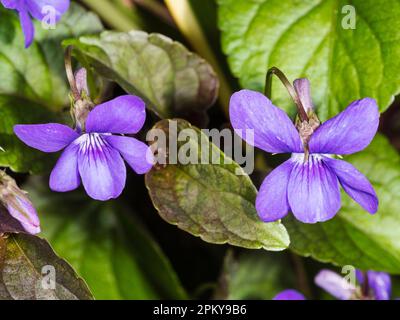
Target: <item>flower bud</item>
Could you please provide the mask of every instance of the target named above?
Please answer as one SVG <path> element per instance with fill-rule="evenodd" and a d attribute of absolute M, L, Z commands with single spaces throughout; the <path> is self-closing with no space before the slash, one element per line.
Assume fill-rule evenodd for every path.
<path fill-rule="evenodd" d="M 87 81 L 87 70 L 84 68 L 80 68 L 77 72 L 76 70 L 75 76 L 76 86 L 80 94 L 83 95 L 89 96 L 90 95 L 88 86 Z"/>
<path fill-rule="evenodd" d="M 294 87 L 303 107 L 307 114 L 309 114 L 313 112 L 314 108 L 312 101 L 311 95 L 310 84 L 309 80 L 306 78 L 299 78 L 301 79 L 296 79 L 293 83 Z"/>
<path fill-rule="evenodd" d="M 94 108 L 94 104 L 91 100 L 89 96 L 89 91 L 87 81 L 87 72 L 85 68 L 80 68 L 75 74 L 75 78 L 76 86 L 80 96 L 79 100 L 76 100 L 73 105 L 73 116 L 75 120 L 76 126 L 80 132 L 85 131 L 85 123 L 88 115 L 90 111 Z"/>
<path fill-rule="evenodd" d="M 40 232 L 40 222 L 36 211 L 29 199 L 26 192 L 20 189 L 17 185 L 14 179 L 2 172 L 0 175 L 0 201 L 8 211 L 10 215 L 14 218 L 19 221 L 22 226 L 28 233 L 32 234 L 36 234 Z"/>

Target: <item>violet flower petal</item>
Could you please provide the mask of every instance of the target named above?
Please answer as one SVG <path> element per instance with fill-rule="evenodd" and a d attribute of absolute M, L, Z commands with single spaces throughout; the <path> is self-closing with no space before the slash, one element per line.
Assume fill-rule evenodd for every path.
<path fill-rule="evenodd" d="M 131 134 L 137 133 L 143 126 L 146 118 L 145 104 L 143 100 L 136 96 L 130 95 L 124 95 L 99 105 L 94 108 L 89 114 L 86 121 L 86 132 L 108 133 Z"/>
<path fill-rule="evenodd" d="M 356 269 L 356 278 L 359 284 L 362 285 L 364 280 L 364 275 L 362 271 L 358 269 Z"/>
<path fill-rule="evenodd" d="M 374 296 L 376 300 L 390 300 L 391 294 L 391 280 L 390 276 L 386 273 L 382 272 L 368 271 L 367 274 L 368 275 L 369 287 L 373 290 Z"/>
<path fill-rule="evenodd" d="M 272 104 L 272 102 L 261 93 L 249 90 L 242 90 L 233 94 L 230 100 L 230 106 L 229 110 L 231 123 L 237 134 L 248 143 L 268 152 L 275 153 L 281 153 L 302 152 L 302 144 L 300 140 L 299 134 L 292 122 L 285 112 Z M 254 139 L 247 137 L 245 130 L 248 129 L 254 130 Z"/>
<path fill-rule="evenodd" d="M 16 199 L 18 203 L 19 209 L 11 205 L 7 205 L 7 208 L 11 216 L 18 220 L 26 231 L 31 234 L 36 234 L 40 232 L 40 222 L 36 210 L 30 202 L 20 197 L 16 196 Z"/>
<path fill-rule="evenodd" d="M 109 135 L 111 136 L 103 136 L 104 139 L 114 148 L 119 151 L 125 160 L 132 168 L 137 174 L 143 174 L 148 172 L 152 167 L 154 163 L 154 157 L 149 146 L 146 144 L 134 138 L 122 136 Z"/>
<path fill-rule="evenodd" d="M 350 283 L 344 278 L 338 274 L 330 270 L 324 270 L 326 269 L 320 271 L 317 275 L 314 280 L 316 285 L 317 285 L 336 298 L 342 300 L 349 300 L 353 295 L 357 289 L 355 285 Z"/>
<path fill-rule="evenodd" d="M 25 41 L 25 48 L 28 48 L 32 43 L 34 38 L 34 34 L 35 32 L 33 23 L 27 11 L 28 10 L 23 9 L 18 12 L 19 14 L 20 22 L 22 30 L 24 35 Z"/>
<path fill-rule="evenodd" d="M 14 131 L 17 136 L 21 140 L 26 144 L 31 147 L 45 152 L 56 152 L 62 149 L 79 137 L 78 133 L 69 127 L 65 125 L 54 123 L 50 123 L 46 124 L 18 125 L 14 125 Z"/>
<path fill-rule="evenodd" d="M 303 161 L 304 154 L 295 154 L 291 156 L 296 162 L 293 168 L 289 179 L 288 188 L 288 199 L 291 210 L 297 219 L 305 223 L 312 223 L 325 221 L 331 219 L 338 211 L 341 205 L 339 184 L 336 176 L 333 172 L 322 160 L 321 156 L 310 155 L 308 160 L 305 164 Z"/>
<path fill-rule="evenodd" d="M 339 154 L 351 154 L 362 150 L 370 144 L 377 131 L 379 123 L 379 114 L 378 107 L 375 100 L 371 98 L 366 98 L 352 102 L 343 112 L 323 123 L 312 135 L 309 143 L 310 153 Z"/>
<path fill-rule="evenodd" d="M 289 204 L 287 198 L 287 189 L 290 175 L 294 165 L 293 161 L 290 159 L 285 162 L 273 170 L 265 179 L 261 186 L 256 199 L 256 209 L 261 219 L 265 222 L 275 221 L 284 217 L 289 212 Z"/>
<path fill-rule="evenodd" d="M 116 198 L 121 194 L 126 182 L 126 168 L 123 160 L 118 151 L 113 148 L 98 134 L 85 134 L 80 137 L 79 142 L 81 143 L 78 155 L 78 167 L 82 180 L 83 185 L 88 195 L 94 199 L 104 201 L 114 198 Z"/>
<path fill-rule="evenodd" d="M 291 289 L 288 289 L 281 292 L 274 297 L 273 300 L 306 300 L 306 298 L 299 292 L 295 290 Z"/>
<path fill-rule="evenodd" d="M 79 187 L 81 181 L 78 168 L 78 153 L 79 145 L 73 143 L 66 148 L 61 155 L 51 173 L 50 178 L 49 184 L 51 190 L 59 192 L 64 192 L 73 190 Z"/>
<path fill-rule="evenodd" d="M 9 9 L 14 10 L 20 8 L 20 0 L 1 0 L 1 4 L 7 9 Z"/>
<path fill-rule="evenodd" d="M 50 12 L 45 10 L 47 6 L 54 8 L 55 12 L 55 22 L 58 22 L 63 14 L 68 10 L 70 4 L 70 0 L 25 0 L 26 6 L 30 13 L 34 18 L 38 20 L 42 20 Z"/>
<path fill-rule="evenodd" d="M 345 161 L 328 158 L 324 158 L 324 162 L 334 171 L 338 178 L 343 188 L 349 196 L 363 207 L 367 211 L 373 214 L 377 211 L 378 207 L 378 199 L 376 194 L 372 186 L 366 177 L 361 173 L 353 166 L 349 163 Z"/>

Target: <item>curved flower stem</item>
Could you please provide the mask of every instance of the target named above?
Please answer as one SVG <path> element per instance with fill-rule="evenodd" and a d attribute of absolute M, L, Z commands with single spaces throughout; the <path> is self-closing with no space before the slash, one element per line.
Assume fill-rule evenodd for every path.
<path fill-rule="evenodd" d="M 271 98 L 272 84 L 272 75 L 276 75 L 285 87 L 287 90 L 289 94 L 295 103 L 297 107 L 299 116 L 302 122 L 307 121 L 309 120 L 308 116 L 300 100 L 296 91 L 292 85 L 282 71 L 276 67 L 271 67 L 268 71 L 266 75 L 265 86 L 265 94 L 270 100 Z"/>
<path fill-rule="evenodd" d="M 65 65 L 66 73 L 70 86 L 73 97 L 75 101 L 77 101 L 81 99 L 81 97 L 79 91 L 77 87 L 75 78 L 72 66 L 72 51 L 73 47 L 72 46 L 68 46 L 65 51 L 64 59 Z"/>

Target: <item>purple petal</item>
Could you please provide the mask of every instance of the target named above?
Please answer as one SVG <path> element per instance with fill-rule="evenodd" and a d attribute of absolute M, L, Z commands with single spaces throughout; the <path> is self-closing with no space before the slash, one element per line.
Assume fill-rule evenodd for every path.
<path fill-rule="evenodd" d="M 126 168 L 122 158 L 117 150 L 113 149 L 99 134 L 85 134 L 78 140 L 81 144 L 78 154 L 78 167 L 84 187 L 89 196 L 94 199 L 104 201 L 112 198 L 116 198 L 121 194 L 126 182 Z"/>
<path fill-rule="evenodd" d="M 21 10 L 20 12 L 19 10 L 19 15 L 21 27 L 24 34 L 25 42 L 25 48 L 27 48 L 32 44 L 34 37 L 34 26 L 32 21 L 27 11 L 25 10 Z"/>
<path fill-rule="evenodd" d="M 56 152 L 62 149 L 79 137 L 78 133 L 69 127 L 61 124 L 53 123 L 47 124 L 23 125 L 14 125 L 14 131 L 17 136 L 21 140 L 26 144 L 31 147 L 45 152 Z"/>
<path fill-rule="evenodd" d="M 7 9 L 19 9 L 21 6 L 20 0 L 1 0 L 1 4 Z"/>
<path fill-rule="evenodd" d="M 310 83 L 308 79 L 306 78 L 299 78 L 301 79 L 296 79 L 293 84 L 296 91 L 304 109 L 307 113 L 311 112 L 314 109 L 311 96 Z"/>
<path fill-rule="evenodd" d="M 134 138 L 121 136 L 109 135 L 111 136 L 104 136 L 104 138 L 111 146 L 119 151 L 123 157 L 128 163 L 136 173 L 141 174 L 147 173 L 152 167 L 154 162 L 153 152 L 152 154 L 150 147 L 144 143 Z"/>
<path fill-rule="evenodd" d="M 379 123 L 379 114 L 378 107 L 375 100 L 371 98 L 366 98 L 354 101 L 346 109 L 336 116 L 323 123 L 314 133 L 311 137 L 309 144 L 310 152 L 314 153 L 337 154 L 351 154 L 362 150 L 370 144 L 377 131 Z"/>
<path fill-rule="evenodd" d="M 46 16 L 54 13 L 55 14 L 54 18 L 57 23 L 63 14 L 68 10 L 70 4 L 70 0 L 26 0 L 26 6 L 30 13 L 34 18 L 38 20 L 42 20 Z"/>
<path fill-rule="evenodd" d="M 352 284 L 344 278 L 338 274 L 332 271 L 328 270 L 321 270 L 317 275 L 314 280 L 316 284 L 330 294 L 338 299 L 343 300 L 349 300 L 353 295 L 357 289 L 355 285 L 356 284 Z"/>
<path fill-rule="evenodd" d="M 15 203 L 7 203 L 7 208 L 11 216 L 18 220 L 26 231 L 32 234 L 36 234 L 40 232 L 40 222 L 37 213 L 35 209 L 27 198 L 23 198 L 19 196 L 15 196 Z"/>
<path fill-rule="evenodd" d="M 97 106 L 90 112 L 86 121 L 86 128 L 87 132 L 108 133 L 132 134 L 138 132 L 144 124 L 146 116 L 145 109 L 145 103 L 139 97 L 130 95 L 124 95 L 116 98 L 112 100 Z"/>
<path fill-rule="evenodd" d="M 349 196 L 362 206 L 365 210 L 371 213 L 375 213 L 378 208 L 378 199 L 376 194 L 372 186 L 366 177 L 361 173 L 353 166 L 349 163 L 345 161 L 328 158 L 324 158 L 324 162 L 334 171 L 338 178 L 343 188 Z"/>
<path fill-rule="evenodd" d="M 281 292 L 274 297 L 273 300 L 306 300 L 306 298 L 299 292 L 295 290 L 291 289 L 288 289 Z"/>
<path fill-rule="evenodd" d="M 363 281 L 364 281 L 364 275 L 362 271 L 358 269 L 356 269 L 356 278 L 358 282 L 358 283 L 362 285 Z"/>
<path fill-rule="evenodd" d="M 340 193 L 338 180 L 336 176 L 328 166 L 324 164 L 321 157 L 317 155 L 310 155 L 306 164 L 303 161 L 304 154 L 293 154 L 292 159 L 296 162 L 291 173 L 288 185 L 288 199 L 291 210 L 297 219 L 305 223 L 312 223 L 325 221 L 331 219 L 338 211 L 340 207 Z"/>
<path fill-rule="evenodd" d="M 259 148 L 272 153 L 302 152 L 302 145 L 298 132 L 290 119 L 284 111 L 274 106 L 270 100 L 261 93 L 249 90 L 242 90 L 233 94 L 230 101 L 230 121 L 237 134 L 248 143 Z M 246 128 L 254 131 L 254 139 L 245 132 Z"/>
<path fill-rule="evenodd" d="M 59 192 L 64 192 L 73 190 L 79 187 L 80 183 L 80 179 L 78 167 L 78 154 L 79 144 L 71 144 L 65 149 L 60 157 L 51 173 L 49 185 L 51 190 Z"/>
<path fill-rule="evenodd" d="M 256 207 L 258 214 L 263 221 L 268 222 L 275 221 L 284 217 L 289 212 L 289 206 L 287 198 L 287 190 L 289 178 L 294 165 L 293 161 L 289 159 L 270 173 L 265 179 L 261 186 L 256 199 Z"/>
<path fill-rule="evenodd" d="M 386 273 L 382 272 L 369 271 L 367 272 L 368 276 L 369 287 L 373 290 L 374 296 L 376 300 L 390 300 L 391 294 L 391 280 L 390 276 Z"/>

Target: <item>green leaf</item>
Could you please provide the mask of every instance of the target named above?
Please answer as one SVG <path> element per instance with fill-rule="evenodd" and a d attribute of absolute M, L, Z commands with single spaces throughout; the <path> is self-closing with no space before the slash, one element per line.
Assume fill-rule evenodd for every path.
<path fill-rule="evenodd" d="M 44 240 L 34 236 L 21 233 L 0 237 L 0 300 L 4 299 L 27 300 L 85 300 L 94 299 L 83 280 L 78 277 L 70 265 L 56 255 L 48 243 Z"/>
<path fill-rule="evenodd" d="M 178 143 L 178 151 L 183 145 L 199 160 L 199 164 L 178 165 L 170 164 L 163 168 L 155 168 L 146 175 L 146 184 L 154 205 L 163 219 L 196 236 L 200 237 L 205 241 L 218 244 L 228 243 L 232 245 L 250 248 L 263 248 L 269 250 L 283 250 L 288 246 L 289 240 L 286 230 L 280 222 L 270 223 L 262 223 L 257 215 L 254 205 L 257 191 L 250 179 L 235 162 L 224 163 L 225 155 L 214 145 L 208 141 L 208 137 L 198 129 L 183 120 L 162 120 L 156 124 L 154 128 L 170 134 L 169 139 Z M 195 134 L 188 142 L 177 141 L 177 137 L 181 131 L 187 129 L 192 129 Z M 217 164 L 200 164 L 202 155 L 199 149 L 204 150 L 208 149 L 209 155 Z M 159 154 L 167 153 L 161 146 L 157 146 Z M 171 123 L 171 126 L 177 125 L 177 132 L 168 128 Z M 239 169 L 241 175 L 236 174 Z"/>
<path fill-rule="evenodd" d="M 88 13 L 80 6 L 73 4 L 68 12 L 57 25 L 56 29 L 52 30 L 43 29 L 40 22 L 35 22 L 36 40 L 29 49 L 24 49 L 24 40 L 17 14 L 0 6 L 0 116 L 0 143 L 6 152 L 0 152 L 0 166 L 10 167 L 12 170 L 22 172 L 28 171 L 37 172 L 41 171 L 48 167 L 49 161 L 42 161 L 48 159 L 48 155 L 32 149 L 20 142 L 13 133 L 13 125 L 21 123 L 35 123 L 56 122 L 63 107 L 69 105 L 68 88 L 65 75 L 63 57 L 63 50 L 60 43 L 63 39 L 81 35 L 99 32 L 102 28 L 101 23 L 95 15 Z"/>
<path fill-rule="evenodd" d="M 150 34 L 140 31 L 132 31 L 128 33 L 104 32 L 99 36 L 81 37 L 77 40 L 66 40 L 63 45 L 73 45 L 75 54 L 82 64 L 92 66 L 100 75 L 117 83 L 129 93 L 138 95 L 146 101 L 149 108 L 162 118 L 180 115 L 188 117 L 194 114 L 203 114 L 216 100 L 218 89 L 218 80 L 214 72 L 207 62 L 195 54 L 190 52 L 181 44 L 159 34 Z"/>
<path fill-rule="evenodd" d="M 96 299 L 183 299 L 187 297 L 169 262 L 157 244 L 147 232 L 143 225 L 130 215 L 116 203 L 105 203 L 93 201 L 83 198 L 80 191 L 67 194 L 53 194 L 39 190 L 39 184 L 31 184 L 27 189 L 40 215 L 43 233 L 58 253 L 68 261 L 85 280 L 93 293 Z"/>
<path fill-rule="evenodd" d="M 385 271 L 400 274 L 400 200 L 399 196 L 400 188 L 400 156 L 383 136 L 378 135 L 370 146 L 363 152 L 345 158 L 369 178 L 376 191 L 379 199 L 379 211 L 373 216 L 364 210 L 343 192 L 342 197 L 342 208 L 339 214 L 333 219 L 327 222 L 313 225 L 300 223 L 293 218 L 288 218 L 285 223 L 291 237 L 291 249 L 304 256 L 310 256 L 323 262 L 329 262 L 339 265 L 352 265 L 359 269 Z"/>
<path fill-rule="evenodd" d="M 240 78 L 241 85 L 246 88 L 262 91 L 264 87 L 265 74 L 269 67 L 276 66 L 286 73 L 289 79 L 308 77 L 312 85 L 312 95 L 320 117 L 324 120 L 336 114 L 354 100 L 367 96 L 376 98 L 381 111 L 385 111 L 392 101 L 394 96 L 400 92 L 400 83 L 397 78 L 400 71 L 400 41 L 400 22 L 398 18 L 400 14 L 400 3 L 396 0 L 316 0 L 296 1 L 262 0 L 253 1 L 241 0 L 219 0 L 219 24 L 222 31 L 222 43 L 224 52 L 228 55 L 230 67 L 235 75 Z M 273 92 L 274 103 L 282 108 L 289 108 L 288 95 L 280 84 Z M 349 20 L 349 14 L 345 5 L 352 5 L 355 9 L 356 29 L 343 28 L 342 23 L 347 27 Z"/>
<path fill-rule="evenodd" d="M 238 258 L 233 258 L 232 252 L 228 252 L 224 264 L 223 272 L 220 279 L 220 285 L 216 294 L 217 299 L 239 300 L 250 299 L 264 299 L 269 300 L 282 291 L 286 289 L 295 287 L 294 275 L 290 267 L 290 262 L 287 257 L 277 253 L 268 253 L 260 251 L 242 253 Z"/>

